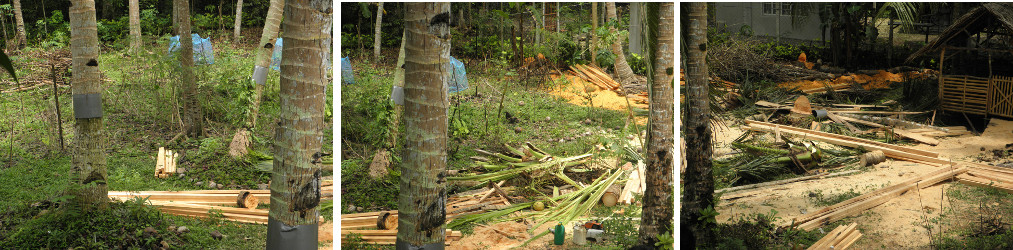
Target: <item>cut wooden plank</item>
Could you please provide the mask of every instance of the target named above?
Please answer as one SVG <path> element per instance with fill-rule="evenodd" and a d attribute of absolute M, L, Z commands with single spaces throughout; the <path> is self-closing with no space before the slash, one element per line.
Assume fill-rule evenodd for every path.
<path fill-rule="evenodd" d="M 865 111 L 843 110 L 841 111 L 830 111 L 833 112 L 840 113 L 863 114 L 869 114 L 890 115 L 913 115 L 927 113 L 927 111 L 922 112 L 906 111 Z"/>
<path fill-rule="evenodd" d="M 858 129 L 854 126 L 835 114 L 831 113 L 827 113 L 827 116 L 832 120 L 839 123 L 844 124 L 851 132 L 855 133 L 859 132 L 859 129 Z"/>
<path fill-rule="evenodd" d="M 810 250 L 817 249 L 825 249 L 823 246 L 837 237 L 850 225 L 840 225 L 828 233 L 822 238 L 820 239 L 808 248 L 806 248 Z"/>
<path fill-rule="evenodd" d="M 761 183 L 746 185 L 735 187 L 727 188 L 715 191 L 715 193 L 725 193 L 725 195 L 730 195 L 731 192 L 749 189 L 785 184 L 819 178 L 828 178 L 837 176 L 850 174 L 860 172 L 860 170 L 852 170 L 848 171 L 834 173 L 824 173 L 813 175 L 795 178 Z"/>
<path fill-rule="evenodd" d="M 496 192 L 497 193 L 506 200 L 506 205 L 511 205 L 510 201 L 508 200 L 510 199 L 507 193 L 502 190 L 499 185 L 491 183 L 493 188 Z"/>
<path fill-rule="evenodd" d="M 492 188 L 491 188 L 476 202 L 480 203 L 482 202 L 490 196 L 496 191 Z M 498 183 L 496 183 L 497 187 L 498 185 L 502 185 L 504 184 L 506 180 L 503 180 Z"/>
<path fill-rule="evenodd" d="M 902 129 L 894 129 L 893 132 L 898 135 L 907 138 L 926 144 L 935 146 L 939 144 L 939 141 L 936 139 L 928 137 L 915 133 Z"/>
<path fill-rule="evenodd" d="M 926 187 L 946 179 L 966 172 L 967 168 L 941 168 L 928 174 L 912 178 L 901 183 L 858 196 L 799 217 L 794 220 L 794 225 L 801 225 L 818 219 L 827 217 L 831 214 L 837 211 L 842 211 L 853 207 L 857 204 L 869 201 L 881 196 L 888 195 L 900 191 L 906 191 L 913 187 Z M 807 224 L 806 231 L 816 227 L 816 224 Z M 917 182 L 924 182 L 921 185 Z M 854 212 L 862 212 L 860 211 L 851 211 Z"/>
<path fill-rule="evenodd" d="M 857 230 L 855 230 L 849 237 L 845 239 L 837 246 L 834 248 L 837 249 L 842 250 L 850 248 L 854 243 L 858 241 L 861 236 L 864 236 Z"/>
<path fill-rule="evenodd" d="M 164 147 L 160 147 L 156 156 L 155 176 L 158 177 L 164 172 L 165 165 L 165 161 L 164 154 L 165 156 L 165 151 Z"/>
<path fill-rule="evenodd" d="M 990 188 L 995 188 L 1004 191 L 1008 193 L 1013 193 L 1013 184 L 1005 182 L 995 182 L 997 181 L 976 177 L 965 174 L 957 177 L 958 182 L 966 185 L 979 187 Z"/>

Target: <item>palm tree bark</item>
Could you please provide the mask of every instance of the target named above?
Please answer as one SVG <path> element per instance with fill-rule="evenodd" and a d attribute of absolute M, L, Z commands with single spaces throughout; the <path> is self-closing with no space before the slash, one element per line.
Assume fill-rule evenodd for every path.
<path fill-rule="evenodd" d="M 648 246 L 653 246 L 659 235 L 671 235 L 673 231 L 671 227 L 674 217 L 673 169 L 674 163 L 674 83 L 673 79 L 674 53 L 674 3 L 661 3 L 658 11 L 659 18 L 656 32 L 652 32 L 656 43 L 652 50 L 652 75 L 649 92 L 649 108 L 650 112 L 646 151 L 646 171 L 650 174 L 645 178 L 646 188 L 643 199 L 643 210 L 639 233 L 639 242 Z M 614 3 L 608 3 L 610 13 L 614 13 Z M 619 44 L 614 44 L 612 49 L 616 49 Z"/>
<path fill-rule="evenodd" d="M 129 32 L 131 37 L 130 42 L 130 52 L 135 53 L 139 50 L 142 44 L 141 35 L 140 23 L 139 18 L 139 0 L 129 0 L 129 24 L 130 28 Z"/>
<path fill-rule="evenodd" d="M 21 4 L 21 0 L 13 0 L 13 4 L 14 8 L 16 24 L 18 40 L 18 47 L 21 48 L 27 46 L 27 36 L 26 34 L 24 20 L 22 12 Z"/>
<path fill-rule="evenodd" d="M 191 137 L 200 137 L 203 133 L 203 120 L 201 108 L 198 98 L 198 88 L 193 71 L 193 48 L 190 19 L 189 0 L 174 0 L 175 16 L 176 28 L 175 32 L 179 37 L 180 49 L 180 53 L 177 57 L 181 65 L 181 78 L 180 88 L 183 92 L 183 119 L 185 134 Z"/>
<path fill-rule="evenodd" d="M 383 10 L 383 2 L 379 2 L 377 10 L 376 17 L 374 28 L 374 47 L 373 45 L 374 51 L 374 61 L 380 61 L 380 53 L 381 47 L 380 49 L 381 33 L 382 24 Z"/>
<path fill-rule="evenodd" d="M 612 53 L 616 55 L 615 64 L 615 69 L 621 84 L 625 85 L 635 80 L 634 74 L 625 57 L 622 46 L 622 39 L 617 38 L 613 42 L 611 46 Z M 607 2 L 606 5 L 607 16 L 610 21 L 617 19 L 616 8 L 614 2 Z M 609 29 L 613 34 L 617 33 L 617 29 L 613 27 Z"/>
<path fill-rule="evenodd" d="M 287 0 L 284 11 L 284 35 L 285 45 L 282 50 L 279 124 L 276 135 L 275 155 L 271 186 L 271 200 L 268 226 L 267 249 L 316 249 L 319 209 L 322 148 L 326 93 L 328 68 L 325 63 L 329 53 L 329 42 L 330 30 L 319 27 L 331 27 L 331 0 Z"/>
<path fill-rule="evenodd" d="M 242 14 L 243 0 L 237 0 L 235 15 L 233 34 L 233 41 L 234 43 L 238 41 L 240 36 L 241 27 L 242 19 Z"/>
<path fill-rule="evenodd" d="M 596 49 L 598 38 L 596 33 L 598 26 L 598 10 L 596 1 L 591 3 L 592 9 L 591 15 L 592 23 L 592 30 L 591 34 L 592 36 L 592 40 L 590 48 L 591 54 L 591 63 L 595 66 L 599 66 L 596 59 L 597 55 L 597 49 Z"/>
<path fill-rule="evenodd" d="M 80 207 L 85 211 L 107 208 L 108 203 L 106 179 L 107 175 L 105 148 L 105 136 L 102 116 L 101 101 L 102 86 L 100 76 L 101 72 L 98 66 L 99 48 L 96 18 L 96 12 L 94 0 L 74 0 L 69 10 L 71 35 L 72 64 L 73 70 L 72 79 L 74 83 L 72 87 L 73 98 L 75 103 L 75 135 L 72 150 L 71 174 L 73 183 L 70 192 L 74 195 L 73 204 Z"/>
<path fill-rule="evenodd" d="M 709 86 L 707 80 L 708 73 L 705 59 L 707 39 L 706 35 L 707 19 L 706 3 L 682 3 L 686 19 L 682 23 L 682 34 L 685 34 L 686 73 L 687 83 L 685 125 L 684 135 L 687 145 L 695 145 L 687 148 L 687 164 L 686 171 L 683 177 L 684 185 L 681 216 L 681 221 L 688 224 L 698 244 L 707 244 L 714 239 L 711 229 L 714 225 L 705 219 L 701 219 L 704 210 L 713 209 L 713 197 L 714 185 L 711 158 L 712 154 L 710 120 L 710 107 L 708 101 Z"/>
<path fill-rule="evenodd" d="M 396 243 L 396 249 L 443 249 L 445 240 L 446 202 L 445 172 L 447 163 L 447 142 L 449 97 L 446 83 L 450 76 L 443 66 L 449 62 L 450 44 L 450 3 L 408 3 L 408 11 L 405 18 L 406 35 L 405 94 L 405 143 L 402 158 L 399 203 L 399 228 Z"/>
<path fill-rule="evenodd" d="M 271 0 L 266 17 L 260 40 L 257 46 L 257 53 L 254 70 L 251 79 L 255 82 L 254 93 L 246 121 L 242 128 L 238 129 L 230 145 L 230 156 L 237 158 L 245 156 L 248 152 L 250 145 L 250 131 L 256 127 L 256 120 L 259 114 L 259 109 L 264 88 L 266 82 L 274 46 L 277 39 L 282 18 L 285 0 Z"/>

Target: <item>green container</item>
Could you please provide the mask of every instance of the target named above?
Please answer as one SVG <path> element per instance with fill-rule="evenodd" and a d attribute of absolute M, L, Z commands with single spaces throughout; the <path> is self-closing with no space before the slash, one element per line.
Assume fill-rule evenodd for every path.
<path fill-rule="evenodd" d="M 554 231 L 554 244 L 557 245 L 563 245 L 565 240 L 565 229 L 561 222 L 555 226 Z"/>

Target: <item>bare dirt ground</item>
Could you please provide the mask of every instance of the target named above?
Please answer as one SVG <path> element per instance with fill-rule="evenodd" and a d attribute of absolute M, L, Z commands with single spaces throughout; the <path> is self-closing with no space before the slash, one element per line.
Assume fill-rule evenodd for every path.
<path fill-rule="evenodd" d="M 758 213 L 768 214 L 772 209 L 776 210 L 781 223 L 786 223 L 806 213 L 816 211 L 826 206 L 815 205 L 811 197 L 815 193 L 822 193 L 824 197 L 851 191 L 863 194 L 936 170 L 938 167 L 910 162 L 889 160 L 856 174 L 764 187 L 724 194 L 718 208 L 720 214 L 717 218 L 719 222 L 727 222 L 738 217 Z M 855 245 L 856 249 L 884 248 L 889 249 L 929 249 L 931 240 L 930 233 L 938 233 L 939 228 L 931 220 L 938 217 L 942 210 L 953 205 L 943 194 L 951 184 L 945 183 L 919 190 L 908 192 L 883 204 L 866 211 L 860 215 L 844 219 L 858 224 L 858 228 L 864 235 Z M 971 161 L 984 151 L 1005 148 L 1006 144 L 1013 142 L 1013 122 L 993 118 L 986 131 L 980 136 L 967 135 L 959 137 L 941 138 L 938 147 L 920 144 L 911 147 L 940 152 L 942 158 Z M 714 131 L 716 157 L 731 151 L 726 145 L 743 133 L 736 125 L 728 128 L 716 127 Z M 822 230 L 829 232 L 829 227 Z"/>

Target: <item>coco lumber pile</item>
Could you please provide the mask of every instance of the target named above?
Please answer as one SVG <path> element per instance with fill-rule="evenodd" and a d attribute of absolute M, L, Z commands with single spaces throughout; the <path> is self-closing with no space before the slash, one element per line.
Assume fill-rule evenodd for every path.
<path fill-rule="evenodd" d="M 268 210 L 228 207 L 180 203 L 156 201 L 151 201 L 151 204 L 158 207 L 162 212 L 171 214 L 196 217 L 208 217 L 209 213 L 216 210 L 220 211 L 224 219 L 234 221 L 247 223 L 264 224 L 268 223 Z"/>
<path fill-rule="evenodd" d="M 478 202 L 478 198 L 466 199 L 454 199 L 448 198 L 446 210 L 448 221 L 463 215 L 477 213 L 489 210 L 500 209 L 506 206 L 506 199 L 502 197 L 496 196 L 492 198 L 489 198 L 482 202 Z M 396 218 L 398 214 L 398 210 L 391 210 L 387 211 L 382 211 L 361 213 L 349 214 L 341 214 L 341 230 L 347 230 L 377 228 L 378 224 L 378 220 L 384 219 L 385 214 Z"/>
<path fill-rule="evenodd" d="M 969 169 L 968 172 L 957 176 L 958 182 L 967 185 L 982 187 L 992 187 L 1009 193 L 1013 193 L 1013 170 L 1009 170 L 993 167 L 976 166 Z"/>
<path fill-rule="evenodd" d="M 160 178 L 166 178 L 172 174 L 176 174 L 176 159 L 180 155 L 170 150 L 166 150 L 164 147 L 160 147 L 156 158 L 155 177 Z"/>
<path fill-rule="evenodd" d="M 367 243 L 372 244 L 391 245 L 395 244 L 397 235 L 397 230 L 342 230 L 341 232 L 342 240 L 347 239 L 349 235 L 354 234 L 360 235 L 363 240 Z M 454 231 L 450 229 L 446 229 L 445 236 L 446 234 L 445 244 L 449 246 L 452 242 L 460 240 L 463 236 L 462 232 L 458 231 Z"/>
<path fill-rule="evenodd" d="M 586 65 L 577 64 L 570 66 L 571 71 L 577 76 L 584 80 L 592 83 L 603 89 L 613 90 L 617 90 L 621 85 L 617 82 L 616 82 L 609 76 L 603 72 L 598 68 L 594 66 L 590 66 Z"/>
<path fill-rule="evenodd" d="M 808 248 L 808 250 L 823 250 L 827 249 L 842 250 L 846 249 L 855 243 L 863 235 L 856 229 L 857 223 L 850 223 L 852 224 L 839 226 Z"/>

